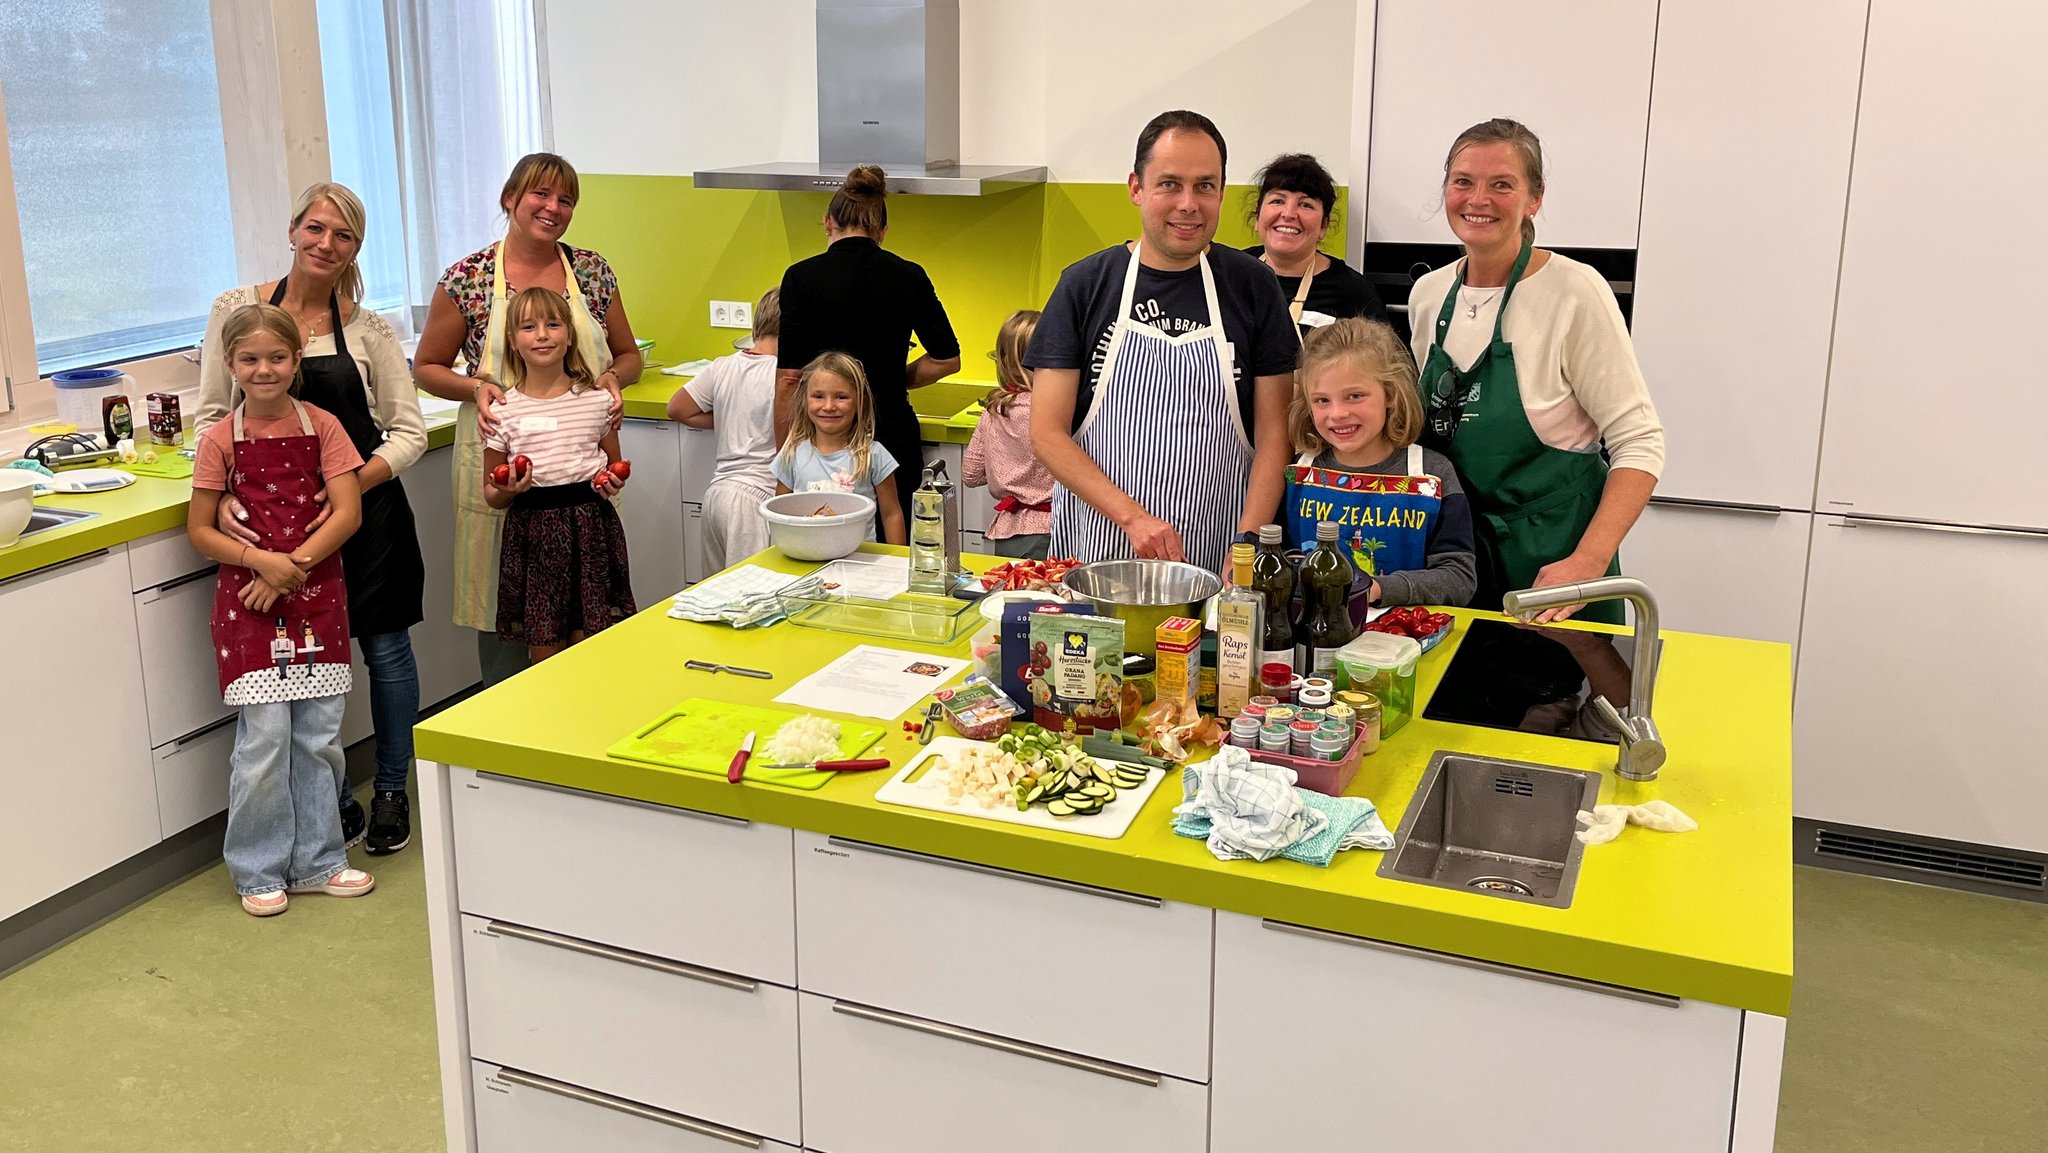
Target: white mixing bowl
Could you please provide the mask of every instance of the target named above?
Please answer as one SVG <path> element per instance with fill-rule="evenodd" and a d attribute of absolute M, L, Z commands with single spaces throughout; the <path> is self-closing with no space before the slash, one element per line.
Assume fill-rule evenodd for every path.
<path fill-rule="evenodd" d="M 36 479 L 35 474 L 23 469 L 0 468 L 0 549 L 13 545 L 29 522 L 33 511 L 33 491 Z"/>
<path fill-rule="evenodd" d="M 875 515 L 874 499 L 852 492 L 804 492 L 781 494 L 762 501 L 761 514 L 770 526 L 771 542 L 789 558 L 804 561 L 824 561 L 840 559 L 856 551 L 865 540 Z M 828 506 L 833 512 L 827 515 L 811 515 Z"/>

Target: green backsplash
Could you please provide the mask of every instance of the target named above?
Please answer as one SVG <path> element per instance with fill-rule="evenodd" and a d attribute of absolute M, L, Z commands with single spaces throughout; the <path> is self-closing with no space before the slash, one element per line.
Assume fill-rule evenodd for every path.
<path fill-rule="evenodd" d="M 712 299 L 753 301 L 780 280 L 786 266 L 825 249 L 821 221 L 830 195 L 695 188 L 689 177 L 585 174 L 570 241 L 601 252 L 616 270 L 636 336 L 655 340 L 654 361 L 667 364 L 729 352 L 738 331 L 710 328 L 707 303 Z M 928 270 L 962 344 L 964 379 L 993 379 L 987 356 L 1002 320 L 1014 309 L 1041 307 L 1064 267 L 1087 254 L 1135 236 L 1139 221 L 1124 184 L 1050 184 L 987 197 L 891 196 L 887 247 Z M 1243 189 L 1233 188 L 1217 240 L 1238 247 L 1256 242 L 1243 219 Z M 1334 227 L 1325 250 L 1342 252 L 1343 236 Z"/>

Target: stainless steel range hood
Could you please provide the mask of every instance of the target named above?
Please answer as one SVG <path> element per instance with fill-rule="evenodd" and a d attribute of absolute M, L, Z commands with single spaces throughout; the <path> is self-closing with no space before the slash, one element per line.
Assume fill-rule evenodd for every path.
<path fill-rule="evenodd" d="M 1044 166 L 959 165 L 959 0 L 818 0 L 817 22 L 819 162 L 772 162 L 693 173 L 697 187 L 790 191 L 835 191 L 853 165 L 870 162 L 884 168 L 891 193 L 976 196 L 1045 183 Z"/>

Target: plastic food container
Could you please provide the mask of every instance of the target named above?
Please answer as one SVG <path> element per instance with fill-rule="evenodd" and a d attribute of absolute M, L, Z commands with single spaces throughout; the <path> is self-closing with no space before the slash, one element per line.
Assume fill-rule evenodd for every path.
<path fill-rule="evenodd" d="M 103 428 L 103 398 L 118 395 L 132 395 L 133 381 L 121 370 L 101 368 L 57 372 L 50 378 L 55 390 L 58 416 L 61 421 L 75 425 L 81 432 L 96 433 Z"/>
<path fill-rule="evenodd" d="M 958 686 L 941 689 L 934 693 L 934 697 L 955 729 L 970 740 L 992 740 L 1006 732 L 1012 720 L 1023 711 L 987 678 L 978 674 L 971 674 Z"/>
<path fill-rule="evenodd" d="M 789 558 L 802 561 L 838 560 L 856 551 L 866 539 L 876 511 L 872 498 L 852 492 L 806 492 L 783 494 L 765 499 L 759 507 L 770 528 L 771 542 Z M 812 515 L 825 508 L 832 510 L 828 515 Z"/>
<path fill-rule="evenodd" d="M 1411 638 L 1376 632 L 1364 632 L 1336 652 L 1337 670 L 1346 678 L 1350 689 L 1371 693 L 1382 705 L 1380 736 L 1391 736 L 1411 719 L 1415 708 L 1416 667 L 1421 653 L 1420 643 Z"/>

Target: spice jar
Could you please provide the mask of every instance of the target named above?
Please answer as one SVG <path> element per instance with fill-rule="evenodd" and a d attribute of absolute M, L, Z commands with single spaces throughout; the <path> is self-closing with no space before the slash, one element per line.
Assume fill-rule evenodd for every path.
<path fill-rule="evenodd" d="M 1232 720 L 1228 740 L 1231 745 L 1248 749 L 1258 749 L 1261 729 L 1260 721 L 1246 714 L 1241 714 Z"/>
<path fill-rule="evenodd" d="M 1369 755 L 1377 751 L 1381 739 L 1382 707 L 1377 697 L 1372 694 L 1363 692 L 1350 692 L 1345 696 L 1359 698 L 1356 702 L 1350 702 L 1356 710 L 1356 727 L 1360 737 L 1363 753 Z"/>
<path fill-rule="evenodd" d="M 1262 665 L 1260 671 L 1260 680 L 1264 695 L 1273 696 L 1279 703 L 1290 703 L 1295 699 L 1292 689 L 1292 683 L 1295 679 L 1291 665 L 1275 662 Z"/>
<path fill-rule="evenodd" d="M 1304 678 L 1297 701 L 1305 707 L 1326 708 L 1333 700 L 1334 687 L 1330 679 L 1318 677 Z"/>
<path fill-rule="evenodd" d="M 1311 743 L 1318 730 L 1318 724 L 1309 721 L 1297 720 L 1291 724 L 1289 729 L 1291 754 L 1300 757 L 1310 757 L 1313 751 Z"/>

